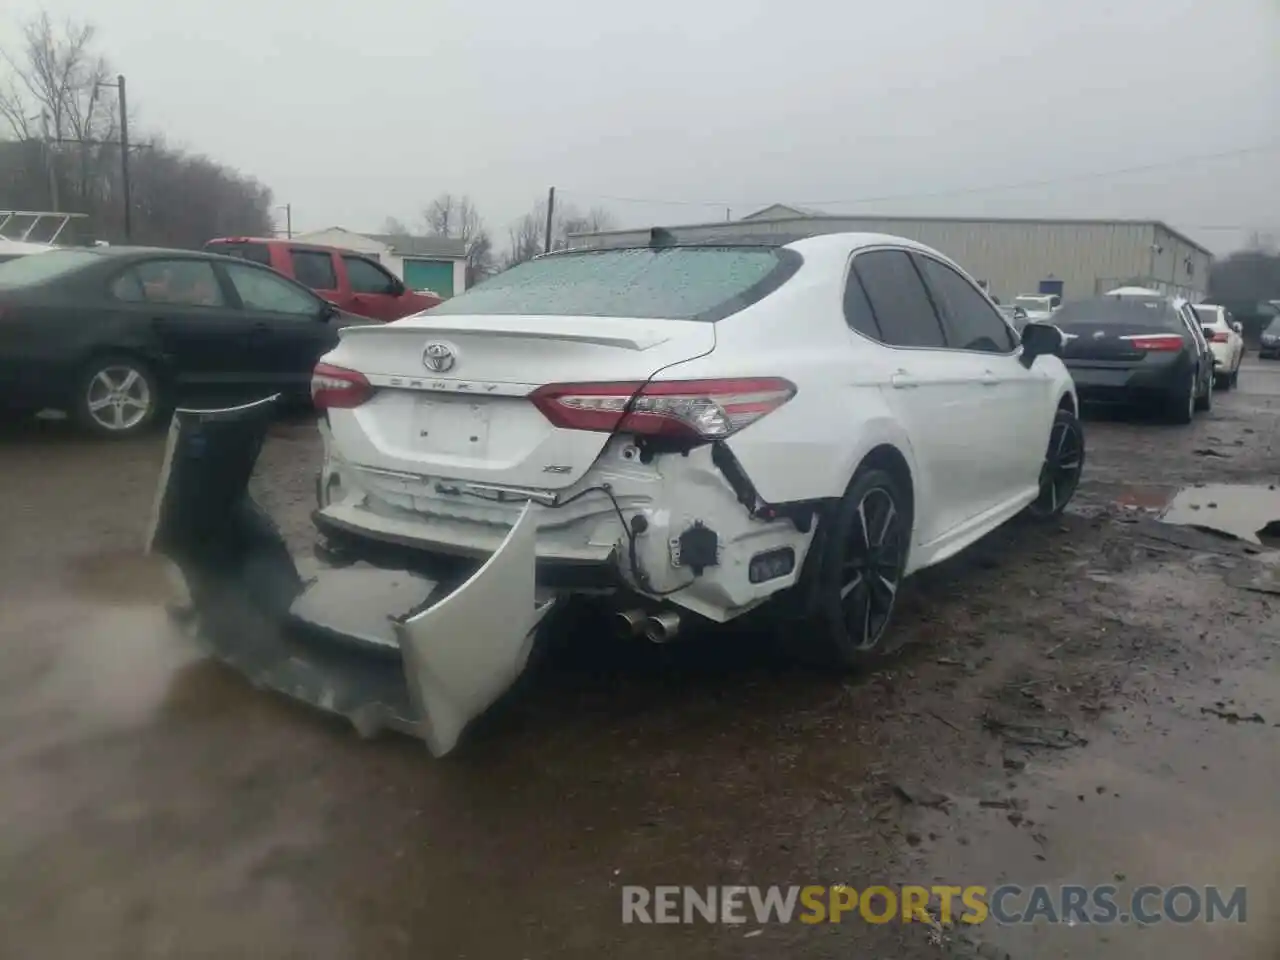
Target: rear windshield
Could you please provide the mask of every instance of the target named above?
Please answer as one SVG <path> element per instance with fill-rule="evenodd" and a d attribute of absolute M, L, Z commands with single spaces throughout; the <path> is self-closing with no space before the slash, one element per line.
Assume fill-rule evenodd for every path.
<path fill-rule="evenodd" d="M 1225 323 L 1220 312 L 1220 308 L 1212 306 L 1203 306 L 1193 305 L 1194 310 L 1202 324 L 1209 325 L 1216 324 L 1221 320 Z"/>
<path fill-rule="evenodd" d="M 1175 326 L 1179 321 L 1169 301 L 1163 298 L 1127 297 L 1104 297 L 1067 303 L 1054 314 L 1052 322 L 1058 326 L 1074 323 L 1093 323 L 1161 327 Z"/>
<path fill-rule="evenodd" d="M 662 249 L 625 249 L 573 252 L 535 259 L 505 271 L 428 311 L 428 315 L 507 315 L 612 317 L 715 321 L 745 307 L 766 295 L 789 277 L 801 262 L 797 254 L 772 248 L 716 247 L 678 247 Z"/>
<path fill-rule="evenodd" d="M 41 283 L 74 271 L 98 260 L 101 254 L 79 250 L 57 250 L 25 255 L 0 264 L 0 288 L 11 288 Z"/>
<path fill-rule="evenodd" d="M 256 243 L 211 241 L 205 244 L 205 251 L 226 256 L 231 256 L 269 266 L 271 265 L 270 252 L 265 244 Z"/>

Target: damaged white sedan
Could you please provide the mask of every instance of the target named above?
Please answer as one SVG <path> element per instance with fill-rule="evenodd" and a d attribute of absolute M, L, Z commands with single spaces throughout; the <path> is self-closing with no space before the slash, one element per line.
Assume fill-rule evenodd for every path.
<path fill-rule="evenodd" d="M 1072 379 L 1059 359 L 1063 337 L 1053 325 L 1029 322 L 1019 338 L 975 282 L 937 251 L 900 238 L 865 234 L 684 243 L 657 229 L 645 246 L 561 252 L 520 265 L 421 315 L 385 325 L 347 329 L 315 370 L 312 389 L 326 449 L 314 517 L 328 564 L 411 574 L 425 591 L 411 609 L 392 611 L 394 630 L 368 643 L 397 651 L 411 702 L 397 726 L 422 734 L 437 755 L 452 749 L 466 724 L 519 676 L 547 610 L 579 593 L 608 598 L 623 629 L 663 643 L 693 623 L 725 623 L 765 606 L 783 615 L 797 643 L 815 645 L 836 666 L 857 666 L 882 653 L 902 578 L 950 556 L 1017 514 L 1056 517 L 1074 493 L 1085 457 Z M 294 614 L 326 583 L 322 577 L 292 601 Z"/>

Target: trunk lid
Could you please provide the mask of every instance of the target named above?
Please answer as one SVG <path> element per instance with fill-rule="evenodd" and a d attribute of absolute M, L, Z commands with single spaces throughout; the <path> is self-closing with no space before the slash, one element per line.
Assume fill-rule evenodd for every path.
<path fill-rule="evenodd" d="M 373 397 L 356 408 L 329 410 L 332 438 L 338 454 L 353 465 L 366 468 L 372 482 L 413 484 L 423 478 L 546 490 L 563 489 L 578 481 L 590 468 L 609 439 L 606 433 L 555 428 L 527 397 L 535 388 L 552 383 L 633 381 L 637 387 L 662 368 L 708 353 L 715 347 L 715 324 L 702 321 L 601 317 L 427 315 L 380 326 L 343 329 L 338 345 L 323 362 L 362 373 L 374 389 Z"/>
<path fill-rule="evenodd" d="M 1145 352 L 1134 347 L 1131 342 L 1123 337 L 1148 334 L 1160 334 L 1166 331 L 1125 326 L 1112 323 L 1082 321 L 1059 325 L 1066 338 L 1063 354 L 1063 361 L 1082 360 L 1115 361 L 1139 361 L 1145 356 Z"/>

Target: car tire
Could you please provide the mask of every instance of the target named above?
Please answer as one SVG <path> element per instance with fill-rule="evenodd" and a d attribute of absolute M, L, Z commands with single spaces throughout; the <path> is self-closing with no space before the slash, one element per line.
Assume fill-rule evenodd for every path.
<path fill-rule="evenodd" d="M 162 408 L 161 382 L 151 366 L 137 357 L 127 354 L 105 354 L 94 357 L 86 366 L 78 379 L 72 409 L 75 419 L 86 429 L 96 435 L 113 439 L 122 439 L 138 435 L 151 427 Z"/>
<path fill-rule="evenodd" d="M 860 468 L 827 522 L 829 526 L 820 540 L 820 561 L 814 568 L 814 611 L 808 632 L 814 659 L 846 671 L 861 668 L 892 652 L 884 643 L 894 613 L 912 536 L 912 514 L 909 496 L 896 476 L 876 466 Z"/>
<path fill-rule="evenodd" d="M 1166 396 L 1164 402 L 1165 418 L 1172 423 L 1182 425 L 1190 424 L 1193 420 L 1196 407 L 1196 378 L 1194 370 L 1184 383 L 1172 389 Z"/>
<path fill-rule="evenodd" d="M 1196 398 L 1195 403 L 1195 410 L 1202 412 L 1210 411 L 1212 407 L 1214 384 L 1212 373 L 1204 389 L 1204 393 Z"/>
<path fill-rule="evenodd" d="M 1086 447 L 1083 426 L 1077 415 L 1069 409 L 1058 409 L 1052 423 L 1040 476 L 1040 490 L 1036 499 L 1023 511 L 1027 518 L 1038 521 L 1054 520 L 1061 516 L 1077 490 L 1084 467 Z"/>

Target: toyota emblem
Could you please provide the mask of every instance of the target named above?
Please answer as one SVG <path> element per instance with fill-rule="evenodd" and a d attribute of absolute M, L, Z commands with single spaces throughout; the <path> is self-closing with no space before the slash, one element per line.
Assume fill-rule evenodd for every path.
<path fill-rule="evenodd" d="M 456 356 L 452 348 L 445 343 L 437 342 L 431 342 L 425 347 L 422 358 L 424 366 L 431 371 L 439 373 L 446 372 L 453 368 L 456 362 Z"/>

